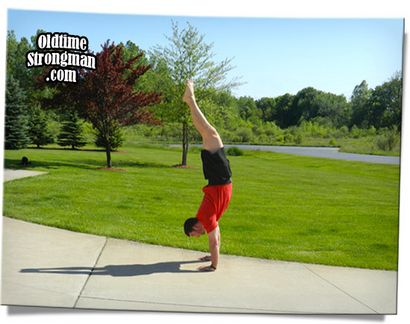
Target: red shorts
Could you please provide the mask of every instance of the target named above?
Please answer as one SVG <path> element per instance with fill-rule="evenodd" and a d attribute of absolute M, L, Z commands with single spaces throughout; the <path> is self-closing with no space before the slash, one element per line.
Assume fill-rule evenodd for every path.
<path fill-rule="evenodd" d="M 228 207 L 232 194 L 232 182 L 227 184 L 217 185 L 210 185 L 206 186 L 202 189 L 204 193 L 204 197 L 197 213 L 197 218 L 201 223 L 205 229 L 207 233 L 212 232 L 218 225 L 218 221 L 222 215 Z"/>

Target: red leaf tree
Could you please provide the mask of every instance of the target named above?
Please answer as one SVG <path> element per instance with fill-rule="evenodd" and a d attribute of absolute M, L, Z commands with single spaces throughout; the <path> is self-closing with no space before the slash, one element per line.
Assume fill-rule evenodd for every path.
<path fill-rule="evenodd" d="M 150 93 L 134 90 L 136 83 L 141 76 L 149 70 L 150 66 L 143 61 L 143 51 L 130 59 L 125 59 L 124 46 L 111 44 L 107 41 L 102 47 L 102 51 L 96 54 L 97 66 L 95 70 L 79 70 L 79 82 L 75 84 L 57 84 L 59 90 L 53 101 L 66 106 L 75 107 L 83 118 L 89 121 L 97 131 L 100 140 L 105 148 L 107 167 L 112 167 L 111 154 L 113 147 L 113 139 L 118 132 L 119 127 L 139 123 L 159 123 L 147 109 L 147 106 L 160 102 L 160 93 Z"/>

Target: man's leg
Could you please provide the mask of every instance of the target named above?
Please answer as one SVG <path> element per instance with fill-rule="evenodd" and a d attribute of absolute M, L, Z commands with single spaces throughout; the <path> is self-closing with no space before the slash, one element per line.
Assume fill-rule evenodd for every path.
<path fill-rule="evenodd" d="M 194 88 L 193 83 L 190 79 L 187 84 L 183 99 L 186 102 L 190 109 L 193 122 L 194 125 L 202 137 L 204 149 L 209 151 L 212 153 L 223 147 L 223 143 L 218 133 L 215 128 L 211 125 L 209 123 L 199 108 L 196 102 L 194 94 Z"/>

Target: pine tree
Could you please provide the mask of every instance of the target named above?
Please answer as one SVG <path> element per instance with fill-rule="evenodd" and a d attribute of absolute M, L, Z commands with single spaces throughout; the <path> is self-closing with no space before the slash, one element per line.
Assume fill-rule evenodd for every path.
<path fill-rule="evenodd" d="M 27 135 L 28 124 L 27 115 L 25 112 L 25 95 L 18 82 L 12 76 L 8 76 L 6 90 L 6 104 L 5 127 L 5 149 L 20 149 L 26 147 L 29 142 L 29 139 Z"/>
<path fill-rule="evenodd" d="M 75 149 L 84 146 L 86 142 L 83 137 L 82 132 L 82 128 L 78 114 L 74 111 L 69 111 L 64 116 L 65 120 L 62 123 L 62 127 L 57 139 L 57 144 L 61 146 L 71 146 L 71 149 Z"/>
<path fill-rule="evenodd" d="M 49 144 L 55 142 L 48 126 L 48 119 L 46 113 L 39 107 L 34 107 L 30 115 L 29 120 L 29 128 L 28 133 L 32 144 L 35 144 L 39 148 L 44 145 Z"/>

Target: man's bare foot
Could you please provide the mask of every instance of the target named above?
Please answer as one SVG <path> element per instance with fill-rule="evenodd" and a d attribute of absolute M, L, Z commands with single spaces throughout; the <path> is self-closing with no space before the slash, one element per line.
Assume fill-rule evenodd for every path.
<path fill-rule="evenodd" d="M 185 92 L 183 96 L 183 101 L 187 103 L 191 103 L 191 102 L 195 101 L 194 90 L 194 85 L 192 80 L 188 80 L 187 79 Z"/>

